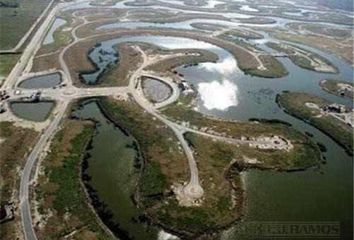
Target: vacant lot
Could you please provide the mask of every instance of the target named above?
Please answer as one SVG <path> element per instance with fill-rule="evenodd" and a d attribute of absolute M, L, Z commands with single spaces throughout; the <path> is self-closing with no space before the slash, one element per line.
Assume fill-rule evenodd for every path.
<path fill-rule="evenodd" d="M 18 7 L 0 7 L 0 49 L 10 49 L 16 46 L 16 45 L 24 35 L 30 28 L 50 2 L 50 0 L 17 0 L 18 4 Z"/>

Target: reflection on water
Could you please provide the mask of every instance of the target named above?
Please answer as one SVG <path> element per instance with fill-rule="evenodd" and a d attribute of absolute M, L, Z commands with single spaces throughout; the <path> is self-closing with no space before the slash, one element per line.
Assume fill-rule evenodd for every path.
<path fill-rule="evenodd" d="M 204 107 L 209 110 L 215 109 L 218 110 L 225 110 L 232 106 L 237 106 L 238 103 L 237 98 L 237 94 L 238 90 L 236 85 L 227 80 L 223 80 L 222 83 L 215 81 L 208 83 L 198 83 L 198 91 L 203 102 Z"/>
<path fill-rule="evenodd" d="M 350 101 L 322 91 L 318 85 L 320 80 L 327 78 L 338 78 L 348 81 L 352 81 L 353 68 L 343 61 L 329 54 L 309 48 L 332 61 L 340 70 L 340 74 L 328 74 L 318 73 L 299 68 L 287 59 L 279 59 L 286 67 L 290 74 L 285 77 L 277 79 L 267 79 L 245 75 L 238 68 L 235 61 L 229 52 L 210 44 L 182 38 L 162 37 L 144 37 L 121 38 L 103 42 L 101 48 L 110 49 L 119 42 L 132 41 L 152 43 L 170 49 L 193 48 L 205 49 L 216 53 L 219 57 L 218 63 L 205 63 L 191 67 L 178 69 L 185 79 L 196 85 L 200 95 L 198 109 L 204 113 L 230 119 L 246 121 L 250 118 L 258 118 L 279 119 L 289 122 L 299 131 L 312 133 L 314 142 L 320 142 L 327 147 L 327 151 L 324 155 L 327 160 L 327 164 L 323 165 L 320 171 L 309 171 L 293 173 L 277 173 L 269 171 L 259 171 L 253 170 L 245 173 L 245 178 L 247 201 L 247 213 L 245 217 L 245 221 L 339 221 L 342 225 L 342 231 L 349 239 L 352 234 L 352 217 L 353 161 L 340 147 L 329 138 L 314 128 L 282 112 L 274 101 L 276 94 L 284 90 L 303 91 L 323 97 L 329 100 L 352 106 Z M 223 239 L 235 239 L 237 235 L 237 226 L 224 233 Z M 105 197 L 113 206 L 119 202 L 113 192 L 109 191 L 111 195 Z M 108 176 L 102 172 L 102 181 L 106 178 L 112 178 L 113 182 L 119 174 Z M 99 158 L 106 151 L 100 150 L 104 152 L 96 153 L 97 163 Z M 256 42 L 263 48 L 265 41 Z M 93 150 L 97 149 L 99 145 L 94 145 Z M 119 221 L 128 221 L 121 218 Z"/>

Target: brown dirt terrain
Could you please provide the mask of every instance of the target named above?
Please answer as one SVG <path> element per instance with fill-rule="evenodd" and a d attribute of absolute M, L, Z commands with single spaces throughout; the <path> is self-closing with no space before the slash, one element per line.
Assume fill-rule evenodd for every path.
<path fill-rule="evenodd" d="M 31 71 L 34 72 L 47 71 L 45 70 L 52 69 L 59 69 L 61 68 L 59 62 L 59 52 L 48 55 L 38 56 L 34 58 L 32 67 Z"/>
<path fill-rule="evenodd" d="M 7 122 L 1 122 L 0 125 L 1 140 L 0 147 L 0 199 L 4 202 L 14 202 L 17 209 L 18 201 L 17 197 L 20 181 L 20 175 L 19 170 L 25 165 L 25 157 L 33 146 L 39 133 L 31 129 L 16 127 L 13 123 Z M 15 208 L 15 219 L 1 224 L 0 239 L 9 240 L 17 239 L 18 237 L 22 239 L 22 233 L 19 212 Z"/>

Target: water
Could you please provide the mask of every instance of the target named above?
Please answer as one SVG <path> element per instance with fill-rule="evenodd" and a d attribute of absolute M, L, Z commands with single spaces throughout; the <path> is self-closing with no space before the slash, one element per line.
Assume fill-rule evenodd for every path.
<path fill-rule="evenodd" d="M 58 73 L 55 73 L 51 74 L 33 77 L 26 79 L 19 84 L 18 87 L 21 88 L 31 89 L 50 88 L 56 86 L 61 83 L 61 75 Z"/>
<path fill-rule="evenodd" d="M 54 102 L 50 101 L 45 101 L 41 102 L 13 102 L 10 104 L 10 108 L 13 113 L 20 118 L 21 118 L 32 121 L 41 122 L 46 120 L 49 116 L 55 104 Z"/>
<path fill-rule="evenodd" d="M 118 226 L 120 230 L 118 235 L 123 239 L 128 236 L 132 239 L 157 239 L 158 229 L 147 225 L 138 220 L 142 213 L 134 204 L 132 200 L 134 193 L 139 170 L 134 167 L 134 162 L 137 155 L 136 151 L 133 147 L 134 139 L 130 136 L 126 135 L 103 115 L 95 101 L 86 101 L 81 109 L 75 111 L 75 115 L 82 118 L 88 118 L 97 120 L 96 132 L 93 138 L 91 148 L 85 152 L 90 155 L 87 160 L 88 164 L 87 174 L 91 177 L 90 185 L 96 190 L 100 200 L 106 204 L 113 215 L 111 221 Z M 108 219 L 103 219 L 107 223 Z"/>
<path fill-rule="evenodd" d="M 67 21 L 61 18 L 56 18 L 53 24 L 47 34 L 43 42 L 43 45 L 47 45 L 54 42 L 55 41 L 53 35 L 56 30 L 60 27 L 66 24 L 67 22 Z"/>
<path fill-rule="evenodd" d="M 109 49 L 105 49 L 101 46 L 97 46 L 90 52 L 89 56 L 91 60 L 95 65 L 96 66 L 96 70 L 86 73 L 81 73 L 80 76 L 86 84 L 90 85 L 91 84 L 96 84 L 98 81 L 100 77 L 109 67 L 113 67 L 118 61 L 118 52 L 115 51 L 112 47 Z"/>
<path fill-rule="evenodd" d="M 89 55 L 93 61 L 99 59 L 99 49 L 110 51 L 115 44 L 126 41 L 137 41 L 151 43 L 170 49 L 196 47 L 212 51 L 219 55 L 219 61 L 215 63 L 204 63 L 194 67 L 177 69 L 186 79 L 195 85 L 199 91 L 197 106 L 201 112 L 225 118 L 246 121 L 250 118 L 277 118 L 291 123 L 299 131 L 312 133 L 314 142 L 320 142 L 326 146 L 327 151 L 324 155 L 328 162 L 321 167 L 320 171 L 309 170 L 304 172 L 290 173 L 279 173 L 271 171 L 250 170 L 244 174 L 247 199 L 247 213 L 244 221 L 338 221 L 342 224 L 341 228 L 343 233 L 349 240 L 352 235 L 352 217 L 353 161 L 334 141 L 316 129 L 284 113 L 275 103 L 275 96 L 283 90 L 302 91 L 317 95 L 333 101 L 353 106 L 350 100 L 331 95 L 321 90 L 318 84 L 321 79 L 328 78 L 339 78 L 351 82 L 353 78 L 353 69 L 345 62 L 330 54 L 307 47 L 305 47 L 327 58 L 339 68 L 339 74 L 328 74 L 318 73 L 300 68 L 287 59 L 279 59 L 291 73 L 287 76 L 277 79 L 266 79 L 244 75 L 238 68 L 235 61 L 230 53 L 218 47 L 201 42 L 182 38 L 156 37 L 125 37 L 104 42 Z M 115 156 L 123 157 L 108 147 L 121 141 L 105 132 L 114 132 L 118 131 L 105 120 L 100 121 L 98 135 L 102 137 L 94 141 L 90 159 L 95 169 L 91 167 L 90 174 L 95 175 L 96 187 L 98 191 L 116 214 L 114 218 L 121 223 L 122 228 L 128 229 L 134 234 L 140 234 L 144 226 L 139 224 L 138 226 L 132 225 L 131 216 L 136 216 L 132 207 L 128 213 L 120 214 L 119 206 L 121 201 L 127 201 L 128 197 L 116 196 L 119 175 L 124 175 L 119 168 Z M 222 239 L 234 239 L 239 236 L 237 232 L 238 225 L 222 233 Z M 97 75 L 92 75 L 93 83 L 104 69 L 117 60 L 109 58 Z M 282 18 L 274 18 L 283 26 L 290 21 Z M 129 173 L 132 167 L 127 162 L 122 168 Z M 100 113 L 91 109 L 92 116 L 100 118 Z M 136 27 L 137 23 L 125 23 L 117 27 L 131 24 L 127 27 Z M 210 89 L 214 89 L 214 97 L 210 98 Z M 121 180 L 125 183 L 132 180 L 128 177 Z M 263 41 L 259 46 L 265 48 Z M 148 23 L 145 27 L 154 25 Z M 115 174 L 115 169 L 120 174 Z M 231 16 L 232 13 L 224 15 Z M 125 202 L 121 205 L 127 206 Z"/>
<path fill-rule="evenodd" d="M 211 109 L 203 99 L 203 95 L 199 98 L 198 109 L 204 113 L 219 116 L 225 118 L 245 121 L 253 117 L 257 118 L 280 119 L 291 123 L 298 131 L 314 133 L 314 141 L 323 143 L 328 149 L 326 154 L 327 164 L 322 167 L 320 172 L 310 170 L 298 173 L 278 173 L 270 171 L 258 171 L 254 170 L 246 172 L 245 176 L 247 203 L 247 213 L 244 221 L 331 221 L 340 222 L 343 235 L 352 237 L 353 172 L 352 174 L 353 164 L 352 158 L 347 155 L 344 150 L 328 137 L 316 129 L 284 113 L 275 103 L 275 96 L 283 90 L 302 91 L 317 95 L 332 101 L 338 102 L 352 107 L 353 103 L 349 100 L 332 95 L 322 91 L 318 84 L 321 79 L 328 78 L 337 78 L 352 81 L 352 68 L 345 62 L 329 54 L 309 48 L 332 61 L 340 70 L 340 74 L 323 74 L 299 68 L 287 59 L 280 59 L 291 74 L 279 79 L 269 79 L 247 76 L 240 72 L 226 76 L 222 72 L 214 71 L 212 76 L 201 63 L 198 67 L 184 68 L 179 68 L 179 72 L 183 74 L 185 78 L 197 86 L 208 84 L 211 86 L 217 82 L 221 84 L 227 81 L 237 86 L 237 105 L 229 107 L 225 112 L 221 104 Z M 238 225 L 223 234 L 223 239 L 234 239 L 241 236 L 238 233 Z M 214 102 L 218 102 L 219 97 L 214 97 Z M 223 53 L 225 58 L 229 54 Z"/>
<path fill-rule="evenodd" d="M 351 227 L 352 181 L 353 177 L 352 172 L 353 163 L 350 157 L 345 154 L 344 150 L 322 133 L 310 126 L 282 112 L 275 103 L 275 95 L 284 90 L 303 91 L 318 95 L 329 100 L 351 105 L 350 100 L 331 95 L 321 90 L 318 84 L 321 79 L 329 77 L 351 81 L 352 68 L 343 61 L 329 54 L 314 50 L 332 61 L 341 71 L 337 74 L 328 74 L 318 73 L 300 68 L 287 59 L 280 59 L 286 67 L 290 73 L 287 77 L 276 79 L 266 79 L 244 75 L 238 68 L 235 61 L 229 52 L 210 44 L 189 39 L 169 37 L 130 37 L 115 39 L 103 42 L 101 46 L 108 49 L 120 42 L 127 41 L 133 41 L 153 43 L 161 47 L 170 49 L 196 47 L 210 50 L 219 56 L 218 63 L 202 63 L 195 67 L 179 68 L 179 72 L 184 74 L 185 79 L 191 82 L 198 87 L 200 96 L 198 103 L 198 107 L 201 112 L 226 118 L 246 121 L 250 118 L 276 118 L 291 122 L 298 131 L 314 133 L 314 141 L 323 143 L 328 149 L 326 154 L 327 164 L 323 166 L 320 173 L 312 170 L 298 173 L 277 173 L 269 171 L 248 171 L 245 175 L 248 212 L 244 220 L 251 221 L 339 221 L 343 223 L 342 231 L 351 236 Z M 221 89 L 212 93 L 216 94 L 212 99 L 207 91 L 203 92 L 203 89 L 208 89 L 208 84 L 215 90 L 216 82 Z M 234 239 L 236 226 L 225 233 L 226 239 Z M 229 94 L 225 94 L 225 89 L 235 89 Z M 207 98 L 212 100 L 213 105 L 208 105 Z"/>

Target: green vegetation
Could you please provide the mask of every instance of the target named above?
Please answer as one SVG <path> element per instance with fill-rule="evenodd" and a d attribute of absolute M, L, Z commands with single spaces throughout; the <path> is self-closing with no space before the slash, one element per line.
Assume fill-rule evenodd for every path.
<path fill-rule="evenodd" d="M 270 55 L 260 55 L 259 58 L 262 62 L 266 70 L 262 70 L 257 68 L 252 68 L 248 69 L 248 68 L 243 69 L 246 74 L 267 78 L 279 78 L 288 75 L 288 71 L 286 69 L 283 64 L 274 57 Z"/>
<path fill-rule="evenodd" d="M 187 122 L 193 127 L 225 134 L 230 137 L 239 138 L 244 137 L 249 138 L 263 136 L 271 136 L 276 135 L 281 136 L 291 141 L 295 149 L 289 152 L 270 150 L 261 150 L 244 146 L 237 147 L 239 153 L 243 153 L 249 158 L 262 159 L 263 164 L 258 167 L 282 169 L 285 170 L 302 169 L 307 168 L 316 164 L 320 161 L 320 153 L 316 145 L 306 136 L 297 131 L 290 126 L 280 123 L 268 123 L 246 122 L 235 122 L 222 120 L 208 117 L 191 109 L 188 105 L 179 102 L 164 109 L 163 113 L 174 121 Z"/>
<path fill-rule="evenodd" d="M 28 128 L 17 127 L 12 122 L 0 122 L 0 188 L 0 198 L 2 202 L 13 202 L 17 203 L 17 189 L 19 189 L 20 178 L 20 174 L 19 170 L 24 166 L 26 159 L 25 157 L 33 146 L 38 135 L 38 132 Z M 17 212 L 15 212 L 15 219 L 1 224 L 0 238 L 4 240 L 10 240 L 17 239 L 18 235 L 22 230 L 20 228 L 20 219 Z"/>
<path fill-rule="evenodd" d="M 1 178 L 0 199 L 4 201 L 11 199 L 14 189 L 16 189 L 18 177 L 17 168 L 22 166 L 25 162 L 24 157 L 29 150 L 31 149 L 33 140 L 37 137 L 37 132 L 33 130 L 14 126 L 14 124 L 10 122 L 0 122 L 0 132 L 1 134 L 0 138 L 2 142 L 0 146 L 1 155 L 0 153 Z"/>
<path fill-rule="evenodd" d="M 10 49 L 16 46 L 16 45 L 24 35 L 31 27 L 44 10 L 49 4 L 50 0 L 33 0 L 29 1 L 21 0 L 17 0 L 19 6 L 10 8 L 6 7 L 0 6 L 0 49 Z"/>
<path fill-rule="evenodd" d="M 348 82 L 339 80 L 331 79 L 328 79 L 320 81 L 320 85 L 323 90 L 335 95 L 348 98 L 353 99 L 354 95 L 353 88 L 354 90 L 354 85 L 352 82 Z M 351 90 L 346 87 L 347 85 L 350 86 L 351 86 Z"/>
<path fill-rule="evenodd" d="M 43 162 L 44 172 L 39 178 L 38 184 L 36 187 L 36 198 L 39 203 L 39 212 L 47 218 L 44 227 L 39 231 L 38 236 L 53 239 L 59 239 L 76 230 L 75 239 L 110 239 L 110 237 L 102 228 L 97 218 L 92 209 L 88 204 L 88 200 L 81 182 L 81 170 L 82 154 L 83 150 L 87 145 L 94 131 L 92 122 L 87 122 L 72 120 L 66 120 L 62 130 L 57 133 L 51 145 L 51 150 Z"/>
<path fill-rule="evenodd" d="M 319 116 L 321 110 L 312 108 L 306 106 L 305 103 L 312 103 L 317 104 L 320 108 L 331 103 L 322 98 L 305 93 L 291 92 L 285 92 L 277 96 L 278 103 L 284 108 L 286 112 L 309 123 L 317 128 L 329 136 L 338 143 L 344 147 L 349 154 L 352 154 L 353 150 L 353 132 L 351 127 L 347 125 L 343 122 L 329 115 L 323 115 Z"/>
<path fill-rule="evenodd" d="M 60 18 L 66 21 L 66 23 L 58 28 L 54 31 L 53 36 L 54 42 L 44 45 L 42 45 L 38 53 L 38 55 L 56 51 L 57 50 L 69 44 L 72 40 L 72 38 L 71 31 L 62 31 L 66 28 L 72 28 L 76 26 L 76 23 L 74 26 L 73 23 L 72 11 L 65 11 L 67 12 L 63 12 L 60 16 Z"/>
<path fill-rule="evenodd" d="M 261 39 L 264 37 L 260 34 L 252 31 L 244 30 L 233 29 L 229 31 L 224 33 L 223 36 L 234 37 L 242 38 L 247 40 L 252 39 Z"/>
<path fill-rule="evenodd" d="M 149 217 L 153 220 L 168 228 L 187 236 L 200 235 L 211 228 L 215 229 L 230 223 L 239 217 L 240 210 L 231 211 L 225 208 L 220 212 L 220 199 L 226 198 L 230 201 L 230 185 L 227 180 L 223 180 L 223 189 L 218 185 L 218 190 L 215 190 L 215 194 L 210 193 L 202 207 L 183 207 L 179 206 L 175 197 L 169 194 L 171 185 L 178 182 L 183 183 L 188 175 L 188 170 L 187 161 L 183 153 L 179 148 L 176 137 L 172 131 L 161 123 L 154 119 L 133 102 L 123 102 L 105 98 L 101 100 L 101 104 L 110 118 L 117 121 L 119 125 L 128 130 L 137 139 L 145 163 L 139 183 L 139 187 L 140 203 Z M 223 172 L 225 166 L 225 162 L 212 168 L 210 176 L 220 179 L 224 179 Z M 210 165 L 205 164 L 204 166 L 207 172 Z"/>
<path fill-rule="evenodd" d="M 258 150 L 247 146 L 237 146 L 214 141 L 192 134 L 186 134 L 186 138 L 191 146 L 196 152 L 195 156 L 198 163 L 199 174 L 206 193 L 200 207 L 183 207 L 179 205 L 175 197 L 171 195 L 170 186 L 175 183 L 182 183 L 188 175 L 186 161 L 184 153 L 180 151 L 173 132 L 141 109 L 138 105 L 131 101 L 126 102 L 105 98 L 101 99 L 101 104 L 107 116 L 132 134 L 138 141 L 144 161 L 144 165 L 139 183 L 139 203 L 153 221 L 186 237 L 193 238 L 227 226 L 240 218 L 243 210 L 243 193 L 242 182 L 237 170 L 232 163 L 234 159 L 243 161 L 243 157 L 256 158 L 261 162 L 256 167 L 268 169 L 288 170 L 303 169 L 318 164 L 320 160 L 320 153 L 317 147 L 305 136 L 283 124 L 234 123 L 207 118 L 200 114 L 191 110 L 187 111 L 191 101 L 191 97 L 185 97 L 173 106 L 173 110 L 164 110 L 165 115 L 168 111 L 173 112 L 175 117 L 184 121 L 197 122 L 204 126 L 215 126 L 213 130 L 223 132 L 227 127 L 233 135 L 254 136 L 280 134 L 291 140 L 294 147 L 293 151 Z"/>
<path fill-rule="evenodd" d="M 187 175 L 187 163 L 183 152 L 179 151 L 179 146 L 176 138 L 173 132 L 162 123 L 154 119 L 150 114 L 146 113 L 134 102 L 122 102 L 106 98 L 100 99 L 100 105 L 111 120 L 126 129 L 137 139 L 145 164 L 142 175 L 148 179 L 140 182 L 140 195 L 147 197 L 159 194 L 165 194 L 173 183 L 183 181 Z M 161 173 L 168 177 L 164 178 Z M 152 181 L 158 180 L 157 183 Z"/>
<path fill-rule="evenodd" d="M 0 78 L 3 77 L 7 77 L 10 72 L 17 62 L 20 56 L 19 54 L 0 54 Z"/>
<path fill-rule="evenodd" d="M 338 69 L 330 62 L 328 60 L 317 54 L 301 48 L 294 45 L 281 43 L 281 44 L 273 42 L 268 42 L 267 45 L 268 47 L 272 48 L 277 51 L 280 52 L 286 53 L 292 62 L 302 68 L 308 69 L 313 71 L 324 72 L 334 72 L 332 73 L 338 72 Z"/>
<path fill-rule="evenodd" d="M 199 129 L 203 129 L 216 132 L 225 134 L 226 136 L 238 138 L 243 137 L 256 137 L 264 135 L 266 136 L 277 135 L 281 135 L 285 137 L 290 140 L 294 140 L 305 141 L 304 135 L 295 130 L 289 126 L 279 123 L 268 123 L 246 122 L 238 122 L 228 121 L 206 116 L 200 113 L 193 110 L 186 104 L 182 104 L 182 102 L 178 102 L 165 108 L 162 112 L 164 114 L 172 120 L 179 122 L 188 122 L 191 127 L 196 127 Z"/>
<path fill-rule="evenodd" d="M 267 78 L 278 78 L 286 76 L 288 72 L 282 63 L 272 56 L 268 54 L 262 50 L 253 45 L 246 42 L 230 36 L 231 35 L 220 35 L 221 38 L 227 41 L 232 42 L 247 50 L 239 50 L 234 52 L 234 55 L 238 62 L 238 67 L 242 70 L 247 74 Z M 258 56 L 259 60 L 263 63 L 264 69 L 259 68 L 259 62 L 257 61 L 255 56 L 251 54 L 251 52 Z"/>

